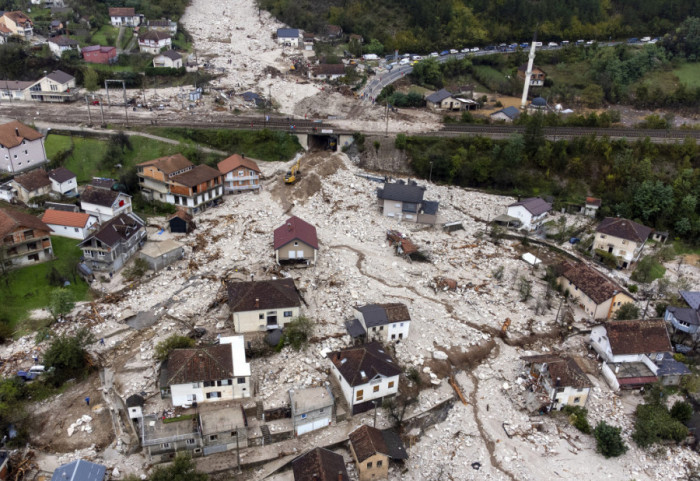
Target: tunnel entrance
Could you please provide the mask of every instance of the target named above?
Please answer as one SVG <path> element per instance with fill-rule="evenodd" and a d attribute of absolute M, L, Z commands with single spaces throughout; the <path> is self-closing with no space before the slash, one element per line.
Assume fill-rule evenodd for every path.
<path fill-rule="evenodd" d="M 320 134 L 308 134 L 308 150 L 313 151 L 326 150 L 335 152 L 338 148 L 338 135 Z"/>

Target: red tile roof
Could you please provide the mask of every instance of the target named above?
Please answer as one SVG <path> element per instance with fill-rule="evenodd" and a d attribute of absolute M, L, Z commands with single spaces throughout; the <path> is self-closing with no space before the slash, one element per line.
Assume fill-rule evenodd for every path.
<path fill-rule="evenodd" d="M 654 320 L 638 320 L 610 321 L 605 323 L 606 332 L 608 337 L 613 355 L 618 355 L 652 353 L 671 352 L 671 345 L 664 319 L 656 319 Z"/>
<path fill-rule="evenodd" d="M 274 249 L 276 250 L 294 240 L 299 240 L 312 247 L 318 250 L 318 241 L 315 227 L 295 216 L 291 216 L 284 225 L 274 230 Z"/>
<path fill-rule="evenodd" d="M 583 263 L 565 265 L 561 275 L 578 288 L 598 305 L 603 303 L 613 297 L 617 293 L 623 293 L 631 297 L 633 297 L 623 288 L 593 268 Z"/>
<path fill-rule="evenodd" d="M 49 209 L 42 215 L 42 221 L 47 224 L 59 225 L 64 226 L 83 228 L 85 227 L 90 217 L 89 214 L 85 213 L 62 211 Z"/>
<path fill-rule="evenodd" d="M 137 167 L 153 166 L 167 175 L 193 166 L 195 165 L 181 154 L 177 154 L 158 158 L 137 164 Z"/>
<path fill-rule="evenodd" d="M 652 231 L 652 229 L 648 227 L 627 219 L 611 217 L 606 217 L 599 225 L 596 230 L 597 232 L 632 241 L 639 243 L 645 242 L 648 238 Z"/>
<path fill-rule="evenodd" d="M 218 168 L 221 173 L 226 174 L 236 169 L 241 166 L 249 169 L 259 173 L 261 172 L 256 162 L 251 159 L 242 156 L 238 154 L 234 154 L 229 157 L 219 162 L 217 165 Z"/>
<path fill-rule="evenodd" d="M 0 239 L 11 232 L 20 227 L 31 228 L 37 230 L 48 232 L 52 232 L 52 229 L 38 218 L 13 209 L 0 209 Z"/>
<path fill-rule="evenodd" d="M 109 15 L 114 17 L 121 16 L 135 16 L 135 8 L 127 7 L 113 7 L 109 8 Z"/>
<path fill-rule="evenodd" d="M 21 144 L 23 140 L 33 141 L 41 138 L 44 136 L 34 129 L 25 125 L 16 120 L 0 125 L 0 145 L 7 148 L 15 147 Z"/>

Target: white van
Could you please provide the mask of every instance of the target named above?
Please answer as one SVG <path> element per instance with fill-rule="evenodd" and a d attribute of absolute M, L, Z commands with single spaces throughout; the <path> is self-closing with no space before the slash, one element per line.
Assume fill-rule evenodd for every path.
<path fill-rule="evenodd" d="M 430 57 L 436 58 L 434 57 L 439 57 L 439 54 L 437 52 L 432 52 L 430 55 Z"/>
<path fill-rule="evenodd" d="M 642 37 L 640 41 L 644 43 L 650 42 L 651 41 L 651 37 L 647 36 L 643 37 Z"/>
<path fill-rule="evenodd" d="M 29 373 L 34 374 L 43 374 L 45 371 L 45 366 L 41 365 L 33 365 L 28 371 Z"/>

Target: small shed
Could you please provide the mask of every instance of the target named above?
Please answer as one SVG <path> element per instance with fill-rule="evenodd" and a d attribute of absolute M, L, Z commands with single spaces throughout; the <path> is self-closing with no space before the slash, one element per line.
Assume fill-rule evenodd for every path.
<path fill-rule="evenodd" d="M 171 233 L 189 233 L 197 227 L 191 215 L 182 210 L 178 210 L 176 213 L 171 216 L 168 220 L 169 225 Z"/>
<path fill-rule="evenodd" d="M 167 240 L 158 242 L 150 241 L 146 243 L 139 253 L 139 257 L 145 260 L 154 271 L 161 270 L 184 256 L 184 249 L 182 244 L 174 240 Z"/>
<path fill-rule="evenodd" d="M 128 411 L 130 419 L 135 420 L 139 420 L 143 418 L 143 414 L 142 409 L 145 401 L 143 397 L 138 394 L 133 394 L 126 399 L 126 404 Z"/>

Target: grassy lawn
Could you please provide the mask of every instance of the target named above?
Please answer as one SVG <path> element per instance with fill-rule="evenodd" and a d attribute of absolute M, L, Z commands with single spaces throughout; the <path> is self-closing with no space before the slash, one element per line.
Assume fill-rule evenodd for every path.
<path fill-rule="evenodd" d="M 673 242 L 673 247 L 676 254 L 679 255 L 691 254 L 700 255 L 700 246 L 692 246 L 682 241 L 677 240 Z"/>
<path fill-rule="evenodd" d="M 192 44 L 186 41 L 185 36 L 182 32 L 178 32 L 172 39 L 172 44 L 173 49 L 185 51 L 191 51 Z"/>
<path fill-rule="evenodd" d="M 115 43 L 118 36 L 118 28 L 110 25 L 104 25 L 98 30 L 92 34 L 91 39 L 92 44 L 97 44 L 107 46 L 114 46 Z"/>
<path fill-rule="evenodd" d="M 68 288 L 73 294 L 75 301 L 90 300 L 89 285 L 76 275 L 74 282 L 69 270 L 68 263 L 71 258 L 75 260 L 80 259 L 81 251 L 77 248 L 78 240 L 51 236 L 55 259 L 51 261 L 11 271 L 9 275 L 9 286 L 0 289 L 0 303 L 3 307 L 3 316 L 8 318 L 10 325 L 16 329 L 26 327 L 22 325 L 30 310 L 46 307 L 48 303 L 48 294 L 53 287 L 49 285 L 47 277 L 53 266 L 64 276 L 70 280 L 71 284 Z"/>
<path fill-rule="evenodd" d="M 100 168 L 100 162 L 107 149 L 107 142 L 105 140 L 50 134 L 45 141 L 47 155 L 50 159 L 58 152 L 68 150 L 73 144 L 73 152 L 66 160 L 64 166 L 76 174 L 79 183 L 87 183 L 93 176 L 108 177 L 117 176 L 121 173 Z M 133 149 L 125 152 L 123 168 L 162 156 L 171 155 L 182 151 L 181 147 L 138 136 L 130 137 Z"/>
<path fill-rule="evenodd" d="M 700 62 L 695 62 L 693 63 L 685 63 L 678 68 L 673 70 L 673 72 L 678 78 L 680 82 L 691 88 L 696 88 L 700 87 Z"/>
<path fill-rule="evenodd" d="M 638 85 L 645 84 L 650 90 L 653 88 L 660 87 L 663 92 L 670 93 L 676 90 L 679 85 L 679 79 L 675 73 L 675 71 L 671 71 L 655 70 L 648 73 L 637 82 L 630 86 L 630 91 L 634 92 Z"/>
<path fill-rule="evenodd" d="M 590 65 L 590 63 L 581 61 L 583 62 L 566 63 L 562 63 L 555 65 L 543 65 L 541 67 L 556 84 L 561 85 L 567 85 L 578 88 L 583 88 L 588 84 Z"/>

